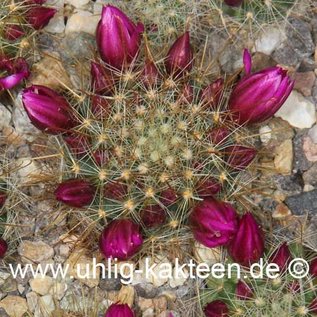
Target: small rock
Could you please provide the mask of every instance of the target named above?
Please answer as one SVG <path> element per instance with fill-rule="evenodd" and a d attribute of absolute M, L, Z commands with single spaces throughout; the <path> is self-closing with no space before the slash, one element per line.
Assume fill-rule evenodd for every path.
<path fill-rule="evenodd" d="M 66 0 L 66 3 L 71 5 L 75 7 L 76 8 L 80 8 L 86 5 L 91 1 L 89 0 Z"/>
<path fill-rule="evenodd" d="M 98 14 L 97 16 L 87 11 L 78 11 L 70 17 L 67 23 L 65 33 L 68 34 L 75 32 L 84 32 L 93 35 L 95 35 L 97 25 L 100 19 L 100 17 Z"/>
<path fill-rule="evenodd" d="M 300 73 L 296 73 L 295 76 L 295 84 L 294 89 L 298 91 L 302 94 L 307 97 L 312 95 L 312 89 L 314 85 L 316 78 L 315 74 L 313 71 L 309 71 L 309 72 Z"/>
<path fill-rule="evenodd" d="M 295 173 L 297 174 L 287 175 L 274 175 L 273 179 L 278 190 L 285 196 L 290 196 L 298 194 L 302 192 L 303 181 L 300 173 Z"/>
<path fill-rule="evenodd" d="M 161 296 L 159 297 L 154 299 L 153 302 L 156 314 L 156 315 L 164 311 L 166 311 L 167 307 L 167 300 L 165 296 Z"/>
<path fill-rule="evenodd" d="M 30 81 L 33 84 L 38 84 L 42 85 L 47 86 L 53 89 L 64 89 L 66 85 L 67 87 L 71 87 L 71 82 L 65 69 L 63 65 L 60 60 L 60 57 L 58 53 L 54 52 L 54 53 L 47 54 L 37 63 L 33 65 L 32 70 Z"/>
<path fill-rule="evenodd" d="M 11 126 L 10 125 L 11 117 L 11 113 L 4 105 L 0 103 L 0 130 L 3 130 L 3 128 Z"/>
<path fill-rule="evenodd" d="M 272 52 L 278 47 L 279 47 L 286 38 L 285 33 L 280 29 L 282 28 L 274 27 L 270 26 L 270 27 L 263 29 L 259 38 L 256 40 L 255 45 L 255 49 L 257 52 L 261 52 L 267 55 L 271 55 Z"/>
<path fill-rule="evenodd" d="M 314 186 L 316 186 L 317 184 L 317 163 L 315 163 L 312 167 L 305 172 L 303 174 L 303 179 L 306 185 L 308 184 Z"/>
<path fill-rule="evenodd" d="M 152 308 L 150 308 L 148 309 L 142 313 L 142 317 L 155 317 L 154 309 Z"/>
<path fill-rule="evenodd" d="M 304 192 L 300 194 L 286 198 L 285 202 L 288 207 L 289 207 L 293 214 L 298 215 L 314 214 L 316 212 L 317 208 L 317 191 L 315 188 L 315 190 Z"/>
<path fill-rule="evenodd" d="M 267 125 L 260 127 L 259 131 L 261 142 L 264 144 L 269 144 L 267 143 L 271 140 L 272 134 L 272 129 Z"/>
<path fill-rule="evenodd" d="M 13 296 L 9 295 L 2 300 L 0 302 L 0 307 L 3 308 L 10 317 L 23 317 L 24 315 L 28 310 L 27 302 L 24 298 L 17 296 Z"/>
<path fill-rule="evenodd" d="M 62 11 L 58 13 L 51 19 L 49 23 L 45 28 L 46 31 L 50 33 L 56 34 L 63 33 L 65 29 L 65 25 L 63 13 Z"/>
<path fill-rule="evenodd" d="M 35 277 L 35 278 L 30 280 L 30 283 L 29 281 L 32 291 L 33 291 L 40 295 L 44 295 L 48 294 L 53 285 L 53 280 L 50 276 L 47 276 L 43 277 Z"/>
<path fill-rule="evenodd" d="M 93 259 L 87 256 L 89 250 L 82 250 L 84 249 L 78 250 L 78 249 L 73 251 L 73 252 L 65 263 L 65 265 L 69 265 L 68 274 L 74 278 L 77 279 L 89 287 L 95 287 L 99 285 L 100 277 L 100 267 L 96 268 L 95 272 L 94 272 Z"/>
<path fill-rule="evenodd" d="M 316 144 L 317 144 L 317 125 L 315 125 L 308 131 L 308 135 L 311 140 Z"/>
<path fill-rule="evenodd" d="M 317 160 L 317 144 L 313 143 L 313 142 L 310 137 L 304 137 L 303 140 L 303 150 L 307 159 L 311 162 L 316 162 Z"/>
<path fill-rule="evenodd" d="M 36 242 L 30 241 L 23 241 L 18 248 L 18 252 L 22 259 L 24 263 L 38 263 L 51 259 L 54 255 L 54 251 L 52 247 L 41 241 Z"/>
<path fill-rule="evenodd" d="M 36 308 L 37 308 L 39 299 L 39 296 L 34 292 L 30 292 L 26 294 L 27 302 L 29 309 L 32 313 L 34 313 Z"/>
<path fill-rule="evenodd" d="M 288 98 L 284 104 L 274 116 L 280 117 L 289 122 L 293 126 L 301 129 L 308 128 L 312 127 L 314 123 L 316 123 L 315 107 L 314 104 L 302 96 L 302 95 L 295 91 L 293 91 Z"/>
<path fill-rule="evenodd" d="M 35 312 L 34 317 L 51 317 L 51 313 L 55 310 L 55 306 L 53 298 L 51 295 L 46 295 L 41 297 L 40 298 L 38 307 Z"/>
<path fill-rule="evenodd" d="M 315 187 L 309 184 L 305 184 L 307 185 L 304 185 L 303 191 L 306 192 L 311 191 L 315 189 Z"/>
<path fill-rule="evenodd" d="M 294 170 L 301 172 L 303 172 L 309 169 L 313 164 L 313 162 L 310 162 L 307 158 L 304 152 L 303 143 L 304 143 L 304 139 L 306 136 L 306 131 L 304 130 L 300 130 L 302 131 L 297 131 L 297 132 L 293 140 L 294 156 L 294 161 L 293 166 Z"/>
<path fill-rule="evenodd" d="M 66 283 L 60 283 L 58 282 L 53 285 L 53 286 L 50 290 L 50 294 L 52 295 L 59 300 L 60 300 L 64 297 L 66 290 L 67 292 L 68 286 Z"/>
<path fill-rule="evenodd" d="M 279 203 L 276 207 L 272 214 L 272 217 L 275 219 L 279 220 L 284 219 L 292 215 L 291 211 L 290 210 L 285 204 L 281 203 Z"/>
<path fill-rule="evenodd" d="M 273 52 L 272 56 L 277 63 L 281 65 L 284 65 L 290 67 L 297 67 L 300 62 L 300 58 L 299 57 L 294 50 L 294 49 L 291 45 L 291 44 L 286 41 L 285 43 L 284 43 L 277 49 Z"/>
<path fill-rule="evenodd" d="M 276 146 L 280 145 L 283 141 L 294 138 L 294 130 L 287 121 L 280 119 L 282 118 L 273 117 L 268 123 L 269 128 L 272 130 L 271 137 L 271 138 L 269 142 L 266 147 L 273 152 Z"/>
<path fill-rule="evenodd" d="M 175 269 L 174 267 L 172 278 L 169 279 L 169 284 L 172 288 L 176 288 L 176 287 L 184 285 L 188 278 L 189 278 L 189 274 L 188 271 L 184 270 L 182 270 L 182 273 Z"/>
<path fill-rule="evenodd" d="M 195 244 L 194 251 L 195 257 L 199 263 L 205 263 L 209 265 L 212 265 L 220 262 L 222 254 L 222 252 L 220 248 L 209 248 L 197 242 Z"/>
<path fill-rule="evenodd" d="M 287 175 L 291 174 L 292 170 L 293 160 L 293 145 L 292 140 L 285 140 L 281 145 L 276 148 L 276 154 L 274 160 L 274 164 L 278 173 L 285 175 Z"/>
<path fill-rule="evenodd" d="M 151 299 L 139 297 L 138 301 L 138 305 L 141 311 L 143 312 L 150 308 L 153 308 L 153 300 Z"/>
<path fill-rule="evenodd" d="M 112 278 L 108 278 L 102 279 L 100 281 L 100 285 L 99 285 L 102 290 L 110 291 L 111 290 L 119 290 L 121 286 L 121 283 L 119 278 L 118 278 L 110 277 Z"/>
<path fill-rule="evenodd" d="M 34 160 L 33 160 L 30 158 L 20 158 L 16 160 L 16 165 L 18 166 L 17 175 L 18 176 L 21 183 L 24 184 L 25 184 L 32 181 L 32 178 L 33 176 L 38 174 L 39 172 L 38 166 L 37 165 Z"/>

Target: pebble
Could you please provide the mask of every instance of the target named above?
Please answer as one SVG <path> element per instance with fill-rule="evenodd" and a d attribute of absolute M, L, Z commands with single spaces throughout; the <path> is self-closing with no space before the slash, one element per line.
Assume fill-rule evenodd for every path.
<path fill-rule="evenodd" d="M 41 241 L 23 241 L 19 246 L 18 248 L 18 252 L 21 257 L 23 262 L 26 263 L 38 263 L 51 259 L 54 255 L 54 249 L 47 244 Z"/>
<path fill-rule="evenodd" d="M 317 125 L 315 125 L 308 131 L 308 135 L 311 140 L 316 144 L 317 144 Z"/>
<path fill-rule="evenodd" d="M 33 291 L 40 295 L 44 295 L 48 294 L 53 285 L 54 282 L 52 277 L 48 276 L 44 276 L 46 277 L 36 277 L 30 280 L 30 283 L 29 281 L 32 291 Z"/>
<path fill-rule="evenodd" d="M 276 168 L 277 173 L 284 174 L 282 175 L 287 175 L 291 174 L 292 170 L 293 160 L 293 145 L 292 140 L 285 140 L 282 144 L 277 147 L 275 151 L 276 154 L 274 160 L 274 164 Z"/>
<path fill-rule="evenodd" d="M 272 137 L 272 129 L 267 125 L 260 127 L 259 132 L 261 141 L 264 145 L 268 144 Z"/>
<path fill-rule="evenodd" d="M 194 248 L 194 252 L 196 260 L 200 263 L 205 263 L 209 265 L 211 265 L 220 262 L 221 258 L 221 253 L 222 253 L 220 248 L 209 248 L 197 242 L 196 241 Z"/>
<path fill-rule="evenodd" d="M 294 90 L 284 104 L 274 116 L 280 117 L 290 123 L 294 127 L 302 129 L 307 128 L 311 128 L 316 122 L 315 108 L 314 104 L 304 97 L 299 93 Z"/>
<path fill-rule="evenodd" d="M 24 184 L 25 184 L 32 181 L 32 177 L 40 172 L 39 171 L 37 164 L 30 158 L 20 158 L 16 160 L 16 164 L 19 168 L 17 172 L 17 174 L 21 183 Z"/>
<path fill-rule="evenodd" d="M 31 311 L 33 314 L 38 305 L 39 297 L 35 292 L 30 292 L 26 294 L 27 303 L 30 311 Z"/>
<path fill-rule="evenodd" d="M 303 138 L 303 150 L 306 157 L 308 161 L 312 162 L 316 162 L 317 160 L 317 144 L 315 144 L 309 136 L 307 136 Z"/>
<path fill-rule="evenodd" d="M 295 82 L 294 89 L 298 91 L 303 95 L 307 97 L 312 95 L 312 89 L 314 85 L 316 78 L 315 73 L 312 71 L 308 71 L 310 72 L 296 73 L 295 76 Z"/>
<path fill-rule="evenodd" d="M 306 185 L 310 185 L 315 186 L 317 185 L 317 163 L 315 163 L 312 167 L 305 172 L 303 174 L 303 179 Z"/>
<path fill-rule="evenodd" d="M 53 297 L 50 295 L 47 295 L 40 297 L 38 307 L 35 312 L 34 317 L 49 317 L 53 316 L 50 314 L 55 310 L 55 306 Z"/>
<path fill-rule="evenodd" d="M 279 220 L 284 219 L 292 215 L 291 211 L 290 210 L 285 204 L 281 203 L 279 203 L 276 207 L 272 214 L 272 217 L 275 219 Z"/>
<path fill-rule="evenodd" d="M 80 8 L 86 5 L 91 1 L 89 0 L 66 0 L 66 4 L 69 4 L 75 7 L 76 8 Z"/>
<path fill-rule="evenodd" d="M 10 125 L 11 117 L 11 113 L 4 105 L 0 103 L 0 130 L 3 130 L 3 128 L 11 126 Z"/>
<path fill-rule="evenodd" d="M 58 34 L 63 33 L 65 29 L 65 25 L 64 18 L 62 11 L 60 11 L 50 20 L 49 24 L 45 27 L 45 31 L 50 32 L 48 33 Z"/>
<path fill-rule="evenodd" d="M 267 55 L 269 55 L 278 47 L 279 47 L 286 38 L 286 36 L 284 32 L 279 28 L 270 26 L 271 27 L 264 28 L 262 32 L 261 31 L 261 35 L 255 42 L 255 49 L 257 52 L 261 52 Z"/>
<path fill-rule="evenodd" d="M 84 32 L 93 35 L 95 35 L 97 25 L 100 19 L 100 16 L 93 15 L 93 14 L 87 11 L 82 11 L 78 10 L 77 12 L 70 17 L 68 21 L 66 26 L 65 33 L 66 35 L 75 32 Z"/>
<path fill-rule="evenodd" d="M 24 298 L 17 296 L 13 296 L 9 295 L 0 301 L 0 307 L 3 308 L 10 317 L 23 317 L 24 315 L 28 310 L 28 306 L 26 301 Z"/>
<path fill-rule="evenodd" d="M 287 197 L 285 201 L 286 205 L 290 208 L 293 214 L 298 215 L 304 215 L 311 214 L 311 215 L 315 213 L 317 209 L 317 189 L 316 189 L 296 195 L 295 196 Z"/>

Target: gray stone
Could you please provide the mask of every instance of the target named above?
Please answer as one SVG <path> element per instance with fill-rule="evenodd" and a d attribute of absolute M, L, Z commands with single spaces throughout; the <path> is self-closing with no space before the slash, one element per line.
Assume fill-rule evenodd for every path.
<path fill-rule="evenodd" d="M 290 209 L 294 215 L 298 215 L 315 214 L 317 210 L 317 191 L 316 189 L 311 191 L 300 193 L 300 194 L 289 197 L 286 198 L 285 203 Z"/>
<path fill-rule="evenodd" d="M 121 286 L 121 284 L 120 279 L 116 279 L 112 277 L 113 278 L 107 279 L 109 278 L 101 279 L 99 285 L 102 290 L 111 291 L 116 290 L 120 290 Z"/>
<path fill-rule="evenodd" d="M 155 298 L 157 295 L 159 291 L 158 288 L 154 287 L 153 284 L 147 283 L 142 283 L 134 286 L 135 290 L 139 297 L 140 296 L 146 298 Z"/>
<path fill-rule="evenodd" d="M 286 42 L 287 43 L 284 43 L 277 49 L 275 51 L 272 55 L 272 56 L 277 63 L 282 65 L 286 65 L 294 67 L 298 67 L 297 66 L 300 62 L 300 60 L 297 54 L 295 53 L 293 48 Z"/>
<path fill-rule="evenodd" d="M 281 175 L 277 175 L 273 177 L 275 183 L 278 190 L 287 196 L 290 196 L 298 194 L 302 192 L 302 188 L 304 184 L 300 174 L 294 174 L 285 176 Z"/>
<path fill-rule="evenodd" d="M 303 179 L 305 183 L 310 185 L 315 186 L 317 185 L 317 164 L 316 162 L 313 166 L 304 173 L 303 174 Z"/>
<path fill-rule="evenodd" d="M 304 131 L 302 131 L 297 133 L 293 140 L 294 156 L 293 164 L 293 168 L 297 171 L 303 172 L 309 169 L 313 164 L 313 163 L 309 161 L 304 153 L 303 147 L 303 143 Z"/>

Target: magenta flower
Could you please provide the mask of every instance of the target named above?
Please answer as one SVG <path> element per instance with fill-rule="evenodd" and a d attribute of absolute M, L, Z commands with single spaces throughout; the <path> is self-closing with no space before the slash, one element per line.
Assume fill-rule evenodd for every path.
<path fill-rule="evenodd" d="M 101 58 L 109 65 L 120 70 L 129 66 L 136 57 L 138 53 L 141 42 L 141 35 L 144 30 L 143 24 L 139 23 L 136 25 L 119 9 L 110 5 L 103 7 L 101 19 L 97 27 L 96 38 L 98 48 Z"/>
<path fill-rule="evenodd" d="M 160 78 L 160 75 L 158 70 L 153 61 L 147 60 L 149 61 L 146 61 L 142 72 L 141 75 L 142 81 L 147 88 L 152 87 L 156 85 Z"/>
<path fill-rule="evenodd" d="M 264 251 L 264 242 L 263 235 L 262 231 L 253 216 L 249 211 L 248 213 L 244 214 L 240 220 L 238 225 L 238 229 L 234 239 L 232 239 L 228 247 L 229 253 L 233 260 L 238 263 L 242 265 L 247 267 L 254 263 L 259 261 Z"/>
<path fill-rule="evenodd" d="M 112 304 L 107 310 L 107 311 L 104 317 L 135 317 L 135 315 L 132 309 L 126 304 Z"/>
<path fill-rule="evenodd" d="M 22 80 L 28 78 L 30 74 L 28 65 L 24 58 L 10 59 L 4 56 L 0 56 L 0 71 L 2 71 L 6 73 L 6 74 L 1 76 L 0 79 L 0 91 L 6 89 L 11 89 L 22 82 Z"/>
<path fill-rule="evenodd" d="M 245 300 L 251 299 L 253 296 L 253 292 L 250 286 L 243 281 L 241 280 L 239 280 L 236 286 L 236 288 L 235 293 L 238 299 Z"/>
<path fill-rule="evenodd" d="M 236 7 L 240 6 L 243 2 L 243 0 L 224 0 L 225 4 L 227 4 L 229 6 Z"/>
<path fill-rule="evenodd" d="M 4 205 L 6 201 L 7 197 L 7 193 L 3 191 L 0 191 L 0 207 L 1 209 Z"/>
<path fill-rule="evenodd" d="M 227 245 L 236 233 L 238 224 L 237 215 L 235 209 L 230 204 L 214 199 L 216 198 L 208 197 L 194 207 L 189 219 L 190 223 L 195 239 L 204 245 L 211 248 L 223 245 Z"/>
<path fill-rule="evenodd" d="M 229 310 L 225 302 L 224 302 L 220 300 L 214 300 L 206 305 L 204 308 L 204 312 L 206 317 L 229 317 Z"/>
<path fill-rule="evenodd" d="M 43 28 L 48 24 L 52 17 L 56 14 L 57 10 L 53 8 L 44 7 L 39 5 L 37 6 L 33 6 L 29 9 L 27 11 L 25 15 L 26 22 L 32 27 L 36 30 L 39 30 Z"/>
<path fill-rule="evenodd" d="M 164 209 L 159 205 L 150 205 L 145 207 L 141 210 L 141 214 L 140 214 L 142 221 L 146 227 L 151 228 L 156 227 L 163 224 L 166 220 L 166 213 Z"/>
<path fill-rule="evenodd" d="M 37 128 L 50 134 L 56 134 L 64 132 L 75 126 L 75 121 L 73 117 L 72 108 L 65 99 L 50 88 L 38 85 L 34 85 L 23 90 L 22 99 L 24 107 L 33 125 L 37 127 Z"/>
<path fill-rule="evenodd" d="M 57 188 L 54 193 L 57 200 L 62 202 L 70 206 L 80 208 L 89 205 L 93 202 L 96 192 L 95 186 L 90 183 L 90 181 L 83 179 L 69 179 L 59 184 Z"/>
<path fill-rule="evenodd" d="M 100 250 L 103 255 L 107 258 L 116 258 L 119 260 L 126 260 L 131 257 L 138 252 L 141 247 L 143 243 L 143 239 L 140 233 L 139 226 L 135 223 L 128 219 L 118 219 L 111 222 L 105 227 L 100 237 L 99 244 Z"/>
<path fill-rule="evenodd" d="M 313 277 L 317 277 L 317 258 L 314 258 L 311 262 L 309 268 L 310 266 L 310 273 Z"/>
<path fill-rule="evenodd" d="M 165 65 L 166 69 L 169 74 L 179 75 L 186 71 L 190 71 L 193 65 L 193 54 L 192 49 L 190 43 L 190 38 L 188 30 L 174 42 L 168 53 L 166 58 Z"/>
<path fill-rule="evenodd" d="M 116 200 L 121 200 L 126 196 L 128 192 L 128 188 L 127 185 L 118 181 L 108 182 L 104 187 L 104 197 L 109 199 Z"/>
<path fill-rule="evenodd" d="M 239 145 L 235 145 L 227 147 L 222 151 L 225 153 L 225 159 L 228 164 L 232 167 L 239 170 L 243 170 L 249 166 L 256 156 L 257 154 L 257 150 L 253 148 L 243 146 Z"/>
<path fill-rule="evenodd" d="M 8 25 L 5 27 L 3 37 L 8 40 L 10 41 L 14 41 L 25 35 L 25 33 L 23 30 L 20 25 L 19 25 L 13 24 L 15 25 Z"/>
<path fill-rule="evenodd" d="M 269 260 L 270 263 L 274 263 L 277 264 L 281 272 L 286 269 L 291 260 L 292 257 L 290 251 L 286 242 L 284 242 L 271 256 Z"/>
<path fill-rule="evenodd" d="M 107 94 L 111 92 L 114 86 L 114 79 L 111 74 L 106 68 L 99 64 L 95 62 L 91 62 L 91 69 L 92 87 L 94 92 L 98 94 Z"/>
<path fill-rule="evenodd" d="M 8 245 L 6 241 L 2 238 L 0 238 L 0 258 L 3 258 L 5 255 L 8 249 Z"/>
<path fill-rule="evenodd" d="M 280 108 L 284 103 L 292 91 L 295 82 L 287 75 L 287 71 L 279 67 L 275 67 L 267 68 L 251 75 L 251 57 L 249 52 L 245 49 L 244 56 L 244 60 L 246 76 L 239 81 L 232 91 L 229 101 L 229 109 L 232 113 L 234 117 L 239 124 L 250 123 L 256 123 L 264 121 L 273 116 Z"/>
<path fill-rule="evenodd" d="M 111 105 L 108 99 L 103 96 L 95 95 L 94 94 L 91 98 L 91 110 L 93 114 L 97 119 L 102 120 L 106 118 L 109 114 L 111 109 L 110 110 Z"/>
<path fill-rule="evenodd" d="M 205 106 L 212 108 L 217 108 L 221 99 L 223 90 L 224 88 L 224 81 L 221 77 L 215 81 L 204 88 L 201 93 L 201 100 Z"/>

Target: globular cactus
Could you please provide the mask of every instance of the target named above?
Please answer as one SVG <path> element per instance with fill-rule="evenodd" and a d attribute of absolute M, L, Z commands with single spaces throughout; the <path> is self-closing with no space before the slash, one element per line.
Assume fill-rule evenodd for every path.
<path fill-rule="evenodd" d="M 201 296 L 204 313 L 203 315 L 208 317 L 227 316 L 227 317 L 234 316 L 264 316 L 269 317 L 277 315 L 285 317 L 306 316 L 314 316 L 316 313 L 316 288 L 315 284 L 316 272 L 316 255 L 310 250 L 306 248 L 299 242 L 285 242 L 277 244 L 271 241 L 267 241 L 267 249 L 262 258 L 263 260 L 262 269 L 253 271 L 256 275 L 251 275 L 248 266 L 241 269 L 239 279 L 237 271 L 231 271 L 231 278 L 225 273 L 226 277 L 222 279 L 210 278 L 207 282 L 207 288 L 202 291 Z M 266 266 L 270 264 L 276 264 L 278 269 L 277 275 L 273 277 L 276 273 L 271 273 L 271 277 L 267 276 Z M 291 261 L 297 261 L 298 267 Z M 226 264 L 231 263 L 228 259 Z"/>
<path fill-rule="evenodd" d="M 88 229 L 96 227 L 100 230 L 103 225 L 110 223 L 106 228 L 100 241 L 104 256 L 118 255 L 123 260 L 139 251 L 143 235 L 146 239 L 144 243 L 157 244 L 161 249 L 170 246 L 166 242 L 181 244 L 188 236 L 190 224 L 188 220 L 193 207 L 208 197 L 217 196 L 220 201 L 234 201 L 234 197 L 245 184 L 242 176 L 256 158 L 255 138 L 248 128 L 248 122 L 259 122 L 273 115 L 286 99 L 294 83 L 277 67 L 251 75 L 251 56 L 245 51 L 245 77 L 240 83 L 250 94 L 264 90 L 270 93 L 258 97 L 252 110 L 245 110 L 231 91 L 235 78 L 212 78 L 202 69 L 200 61 L 196 60 L 190 42 L 190 35 L 187 31 L 177 39 L 168 51 L 164 60 L 155 60 L 147 41 L 141 48 L 143 26 L 132 22 L 122 11 L 112 5 L 103 8 L 102 18 L 97 29 L 97 44 L 102 60 L 97 58 L 91 62 L 91 84 L 82 91 L 71 91 L 63 96 L 46 87 L 35 85 L 24 90 L 22 98 L 28 115 L 34 125 L 47 133 L 55 134 L 63 161 L 61 168 L 60 183 L 54 191 L 56 199 L 79 211 L 69 213 L 78 218 L 78 222 Z M 274 87 L 258 86 L 258 81 L 267 76 L 274 77 L 276 81 Z M 124 221 L 126 225 L 116 226 L 110 221 Z M 237 204 L 236 208 L 240 212 L 245 210 Z M 103 248 L 103 237 L 107 245 Z M 206 222 L 203 215 L 200 221 Z"/>

